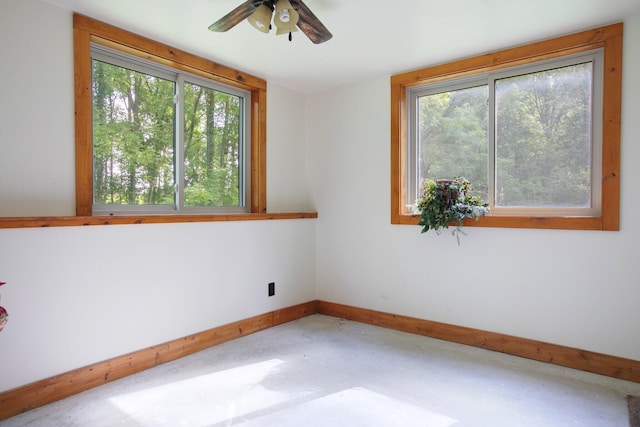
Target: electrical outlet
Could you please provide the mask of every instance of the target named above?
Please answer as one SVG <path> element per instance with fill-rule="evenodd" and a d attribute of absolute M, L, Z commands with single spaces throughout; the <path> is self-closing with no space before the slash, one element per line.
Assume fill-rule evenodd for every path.
<path fill-rule="evenodd" d="M 275 295 L 275 282 L 272 282 L 268 283 L 268 296 L 270 297 Z"/>

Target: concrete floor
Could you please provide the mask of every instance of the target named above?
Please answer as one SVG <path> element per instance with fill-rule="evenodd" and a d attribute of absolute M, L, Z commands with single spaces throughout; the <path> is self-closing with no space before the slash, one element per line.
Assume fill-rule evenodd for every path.
<path fill-rule="evenodd" d="M 0 426 L 277 426 L 403 426 L 457 427 L 468 426 L 629 426 L 625 395 L 640 395 L 640 385 L 479 349 L 320 315 L 314 315 L 229 342 L 0 422 Z"/>

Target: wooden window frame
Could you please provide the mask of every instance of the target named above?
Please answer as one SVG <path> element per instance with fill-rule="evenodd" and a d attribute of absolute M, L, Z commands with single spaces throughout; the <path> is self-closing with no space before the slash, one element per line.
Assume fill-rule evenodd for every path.
<path fill-rule="evenodd" d="M 73 14 L 75 96 L 76 216 L 29 216 L 0 218 L 0 229 L 18 228 L 84 226 L 140 224 L 281 220 L 317 218 L 317 212 L 294 212 L 268 213 L 266 194 L 266 81 L 224 66 L 79 14 Z M 129 215 L 107 216 L 92 215 L 93 185 L 91 75 L 91 43 L 97 43 L 164 64 L 229 85 L 251 91 L 251 120 L 250 143 L 251 159 L 250 186 L 250 213 L 150 215 Z"/>
<path fill-rule="evenodd" d="M 620 131 L 622 80 L 622 43 L 623 23 L 603 27 L 457 61 L 395 75 L 390 78 L 391 88 L 391 223 L 418 225 L 419 215 L 405 212 L 407 188 L 407 89 L 432 83 L 469 76 L 506 68 L 603 48 L 604 54 L 602 138 L 601 211 L 598 216 L 526 216 L 488 215 L 477 220 L 465 220 L 465 226 L 516 228 L 603 230 L 614 231 L 619 230 L 620 171 Z"/>
<path fill-rule="evenodd" d="M 75 101 L 76 173 L 76 216 L 92 216 L 93 191 L 92 114 L 92 106 L 91 43 L 95 43 L 180 70 L 231 86 L 246 90 L 251 93 L 251 105 L 246 107 L 251 109 L 250 153 L 250 191 L 250 213 L 266 213 L 266 82 L 261 79 L 226 67 L 146 38 L 75 13 L 73 18 L 74 32 Z M 160 217 L 188 215 L 190 214 L 165 214 Z"/>

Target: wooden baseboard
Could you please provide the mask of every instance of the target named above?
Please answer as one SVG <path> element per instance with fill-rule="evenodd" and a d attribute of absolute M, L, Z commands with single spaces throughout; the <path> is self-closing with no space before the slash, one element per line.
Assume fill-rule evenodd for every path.
<path fill-rule="evenodd" d="M 322 301 L 318 301 L 318 313 L 430 337 L 473 346 L 540 361 L 629 381 L 640 383 L 640 361 L 602 354 L 574 348 L 480 330 L 365 309 Z"/>
<path fill-rule="evenodd" d="M 634 382 L 640 383 L 640 361 L 622 358 L 568 347 L 474 329 L 328 302 L 322 301 L 313 301 L 263 314 L 118 357 L 0 393 L 0 421 L 30 410 L 144 370 L 246 335 L 316 313 L 347 319 L 382 327 L 487 349 Z"/>
<path fill-rule="evenodd" d="M 0 421 L 27 411 L 147 369 L 231 340 L 274 326 L 317 313 L 317 303 L 313 301 L 263 314 L 182 338 L 78 369 L 0 393 Z"/>

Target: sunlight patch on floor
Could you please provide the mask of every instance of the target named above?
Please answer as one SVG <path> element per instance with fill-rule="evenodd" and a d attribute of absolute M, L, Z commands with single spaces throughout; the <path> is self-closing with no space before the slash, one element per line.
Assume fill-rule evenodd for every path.
<path fill-rule="evenodd" d="M 331 394 L 258 418 L 242 424 L 244 426 L 299 426 L 304 419 L 307 425 L 337 426 L 342 425 L 348 420 L 350 426 L 409 426 L 448 427 L 456 424 L 457 420 L 436 413 L 429 410 L 359 387 L 344 390 Z"/>
<path fill-rule="evenodd" d="M 319 391 L 277 391 L 267 387 L 269 377 L 278 373 L 284 362 L 278 358 L 169 383 L 112 397 L 108 400 L 123 413 L 122 423 L 133 421 L 138 425 L 177 425 L 192 426 L 235 425 L 239 423 L 245 426 L 298 426 L 302 419 L 313 422 L 322 420 L 322 425 L 339 425 L 346 420 L 350 420 L 351 425 L 415 425 L 417 419 L 423 425 L 433 427 L 448 427 L 456 424 L 457 420 L 361 387 L 356 387 L 330 393 Z"/>
<path fill-rule="evenodd" d="M 233 419 L 283 403 L 291 398 L 290 394 L 266 389 L 261 382 L 270 375 L 276 373 L 283 362 L 279 358 L 236 368 L 199 376 L 135 392 L 111 397 L 109 401 L 131 418 L 141 425 L 156 425 L 165 424 L 174 425 L 205 426 Z"/>

